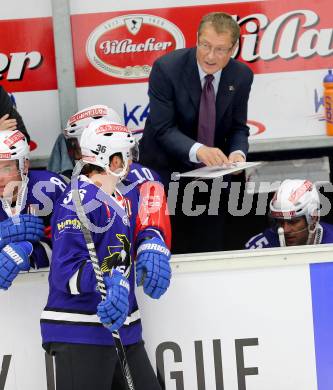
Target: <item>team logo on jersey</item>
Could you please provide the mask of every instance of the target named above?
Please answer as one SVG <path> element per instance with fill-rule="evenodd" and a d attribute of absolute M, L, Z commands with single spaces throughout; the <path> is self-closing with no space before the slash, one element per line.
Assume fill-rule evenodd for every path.
<path fill-rule="evenodd" d="M 86 54 L 88 59 L 93 66 L 101 72 L 110 76 L 125 79 L 140 79 L 148 77 L 153 63 L 157 58 L 176 49 L 185 47 L 185 40 L 182 32 L 176 25 L 166 19 L 155 15 L 141 14 L 128 14 L 109 19 L 94 29 L 87 40 L 86 47 Z"/>
<path fill-rule="evenodd" d="M 105 257 L 102 263 L 101 268 L 102 272 L 109 273 L 112 269 L 116 269 L 122 273 L 125 277 L 129 277 L 131 269 L 131 256 L 130 251 L 131 245 L 126 235 L 124 234 L 115 234 L 119 242 L 119 245 L 112 246 L 108 246 L 108 249 L 110 256 Z"/>
<path fill-rule="evenodd" d="M 126 215 L 125 214 L 122 218 L 122 221 L 125 226 L 130 226 L 130 224 L 129 217 Z"/>
<path fill-rule="evenodd" d="M 130 222 L 129 218 L 131 217 L 132 213 L 131 200 L 123 196 L 120 192 L 116 191 L 115 196 L 116 194 L 116 198 L 115 198 L 118 204 L 124 209 L 126 213 L 121 217 L 122 219 L 122 223 L 126 226 L 130 226 Z"/>
<path fill-rule="evenodd" d="M 118 214 L 121 218 L 122 219 L 122 223 L 126 226 L 130 226 L 130 221 L 129 219 L 132 213 L 131 208 L 131 201 L 123 196 L 121 193 L 116 191 L 115 196 L 116 194 L 116 198 L 117 204 L 121 206 L 121 208 L 125 210 L 125 214 L 122 215 Z M 107 218 L 105 222 L 109 224 L 114 217 L 115 216 L 111 217 L 111 211 L 109 206 L 107 202 L 103 202 L 105 206 L 106 210 Z"/>

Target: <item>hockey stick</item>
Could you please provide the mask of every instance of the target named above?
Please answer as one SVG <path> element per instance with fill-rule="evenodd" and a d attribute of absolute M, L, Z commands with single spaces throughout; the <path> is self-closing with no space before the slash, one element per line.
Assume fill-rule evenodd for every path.
<path fill-rule="evenodd" d="M 78 189 L 72 189 L 73 200 L 77 213 L 77 215 L 80 221 L 86 244 L 92 264 L 95 274 L 98 288 L 101 295 L 103 301 L 106 297 L 106 289 L 103 277 L 103 274 L 100 268 L 99 263 L 96 252 L 95 246 L 93 242 L 90 230 L 88 228 L 89 224 L 88 219 L 84 211 Z M 112 334 L 115 345 L 116 350 L 122 371 L 125 382 L 127 386 L 128 390 L 135 390 L 134 384 L 126 356 L 125 350 L 121 340 L 120 335 L 118 331 L 114 331 Z"/>

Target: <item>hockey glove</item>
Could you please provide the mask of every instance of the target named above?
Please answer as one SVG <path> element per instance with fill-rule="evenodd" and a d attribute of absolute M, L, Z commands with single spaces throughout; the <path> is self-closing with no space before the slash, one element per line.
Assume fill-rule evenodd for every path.
<path fill-rule="evenodd" d="M 21 214 L 5 220 L 0 223 L 0 250 L 6 245 L 14 242 L 29 241 L 33 242 L 38 241 L 44 236 L 44 225 L 42 219 L 33 215 L 25 214 Z"/>
<path fill-rule="evenodd" d="M 111 277 L 104 277 L 104 279 L 107 291 L 105 300 L 99 303 L 97 307 L 97 315 L 99 316 L 100 320 L 105 327 L 112 332 L 118 330 L 124 323 L 127 317 L 129 309 L 129 283 L 122 273 L 114 269 Z"/>
<path fill-rule="evenodd" d="M 152 298 L 159 299 L 166 291 L 170 284 L 171 270 L 169 261 L 170 259 L 170 252 L 163 241 L 158 238 L 154 238 L 143 242 L 139 247 L 137 252 L 136 273 L 136 282 L 138 287 L 143 281 L 143 286 L 144 292 Z"/>
<path fill-rule="evenodd" d="M 12 282 L 20 271 L 22 270 L 26 271 L 30 269 L 30 264 L 29 257 L 32 253 L 33 247 L 31 243 L 26 241 L 22 241 L 24 242 L 13 243 L 5 246 L 0 253 L 0 289 L 7 290 L 11 286 Z"/>

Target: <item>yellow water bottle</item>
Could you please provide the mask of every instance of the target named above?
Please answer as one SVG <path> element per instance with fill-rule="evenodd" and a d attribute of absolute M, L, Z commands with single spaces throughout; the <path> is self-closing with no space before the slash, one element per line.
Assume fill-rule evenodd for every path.
<path fill-rule="evenodd" d="M 328 70 L 328 74 L 324 77 L 323 81 L 324 89 L 324 98 L 323 96 L 324 102 L 325 115 L 326 125 L 326 131 L 327 135 L 332 136 L 333 136 L 333 77 L 332 70 Z"/>

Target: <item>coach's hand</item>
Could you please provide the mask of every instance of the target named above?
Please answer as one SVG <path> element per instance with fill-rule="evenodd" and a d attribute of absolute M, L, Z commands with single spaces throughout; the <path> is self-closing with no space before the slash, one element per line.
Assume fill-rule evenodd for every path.
<path fill-rule="evenodd" d="M 196 154 L 198 161 L 202 162 L 203 163 L 207 166 L 216 166 L 221 165 L 225 163 L 228 163 L 228 158 L 219 148 L 213 147 L 208 147 L 204 145 L 203 145 L 197 150 Z"/>

